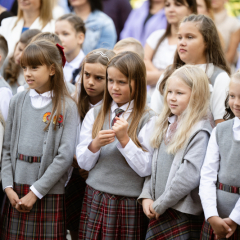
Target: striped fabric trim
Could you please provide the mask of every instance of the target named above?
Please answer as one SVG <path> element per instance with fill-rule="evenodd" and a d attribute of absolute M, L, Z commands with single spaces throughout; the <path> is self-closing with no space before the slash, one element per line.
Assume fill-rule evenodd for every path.
<path fill-rule="evenodd" d="M 18 153 L 17 155 L 17 159 L 20 160 L 31 163 L 35 162 L 36 163 L 41 163 L 41 161 L 42 157 L 40 156 L 41 157 L 32 156 L 28 156 L 21 154 Z"/>
<path fill-rule="evenodd" d="M 238 187 L 228 185 L 218 182 L 217 181 L 216 187 L 217 185 L 217 189 L 228 192 L 233 193 L 240 194 L 240 188 Z"/>

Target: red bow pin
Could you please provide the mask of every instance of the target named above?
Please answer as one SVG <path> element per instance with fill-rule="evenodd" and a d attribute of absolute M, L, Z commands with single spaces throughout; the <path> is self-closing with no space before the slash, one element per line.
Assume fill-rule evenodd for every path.
<path fill-rule="evenodd" d="M 64 68 L 66 61 L 66 59 L 65 54 L 63 50 L 64 50 L 64 46 L 63 48 L 60 44 L 57 43 L 56 45 L 58 48 L 62 57 L 62 65 Z"/>

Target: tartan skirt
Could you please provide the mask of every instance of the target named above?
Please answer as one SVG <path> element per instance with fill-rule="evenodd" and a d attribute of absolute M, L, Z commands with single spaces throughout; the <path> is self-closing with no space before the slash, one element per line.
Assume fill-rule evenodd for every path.
<path fill-rule="evenodd" d="M 203 240 L 214 240 L 215 234 L 214 235 L 213 230 L 210 224 L 206 221 L 204 221 L 202 228 L 200 239 Z M 237 227 L 233 235 L 229 238 L 227 239 L 230 240 L 239 240 L 240 238 L 240 227 L 238 224 Z M 225 237 L 224 239 L 226 239 Z"/>
<path fill-rule="evenodd" d="M 21 213 L 11 206 L 10 202 L 7 197 L 5 202 L 1 223 L 2 227 L 0 235 L 2 240 L 57 240 L 66 240 L 66 231 L 65 208 L 65 198 L 64 194 L 49 194 L 41 199 L 38 199 L 29 213 Z M 30 186 L 23 184 L 14 184 L 14 189 L 18 195 L 19 199 L 26 195 L 30 190 Z"/>
<path fill-rule="evenodd" d="M 66 215 L 67 229 L 69 230 L 76 231 L 77 233 L 79 226 L 81 209 L 85 191 L 86 183 L 84 179 L 78 174 L 73 171 L 71 178 L 67 185 L 65 189 L 66 207 Z"/>
<path fill-rule="evenodd" d="M 137 198 L 129 197 L 118 196 L 106 193 L 101 192 L 94 189 L 87 185 L 83 203 L 82 210 L 80 218 L 79 233 L 79 239 L 90 240 L 96 240 L 100 239 L 105 240 L 111 240 L 115 239 L 122 240 L 126 239 L 129 240 L 141 240 L 145 239 L 146 231 L 148 223 L 148 219 L 144 214 L 141 205 L 137 202 Z"/>
<path fill-rule="evenodd" d="M 198 240 L 200 236 L 201 230 L 202 225 L 204 220 L 204 215 L 197 216 L 188 214 L 182 213 L 176 210 L 169 208 L 165 213 L 160 216 L 158 220 L 154 219 L 150 220 L 150 222 L 147 231 L 146 239 L 149 240 L 155 239 L 160 240 L 185 240 L 194 239 Z"/>

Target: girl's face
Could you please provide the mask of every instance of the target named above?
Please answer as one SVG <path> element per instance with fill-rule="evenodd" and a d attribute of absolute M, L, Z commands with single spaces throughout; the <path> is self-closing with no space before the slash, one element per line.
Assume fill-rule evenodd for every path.
<path fill-rule="evenodd" d="M 41 65 L 39 66 L 24 66 L 22 67 L 23 69 L 25 79 L 30 88 L 33 89 L 40 94 L 45 92 L 50 91 L 50 77 L 54 75 L 55 73 L 55 69 L 52 67 L 48 67 L 45 65 Z"/>
<path fill-rule="evenodd" d="M 57 21 L 55 25 L 55 32 L 59 37 L 62 42 L 62 46 L 64 47 L 64 51 L 66 55 L 69 55 L 75 52 L 76 50 L 78 53 L 84 40 L 84 34 L 82 33 L 77 33 L 71 24 L 66 20 L 61 20 L 63 21 Z"/>
<path fill-rule="evenodd" d="M 236 80 L 232 79 L 229 86 L 229 105 L 232 111 L 236 117 L 240 118 L 240 82 Z"/>
<path fill-rule="evenodd" d="M 168 106 L 173 114 L 179 117 L 187 107 L 190 100 L 191 94 L 191 88 L 181 79 L 175 76 L 171 77 L 170 77 L 168 81 L 167 96 L 167 102 Z"/>
<path fill-rule="evenodd" d="M 197 10 L 198 14 L 200 14 L 208 16 L 208 12 L 206 4 L 204 0 L 197 0 Z"/>
<path fill-rule="evenodd" d="M 24 11 L 24 10 L 31 11 L 35 11 L 40 9 L 41 5 L 41 0 L 18 0 L 18 5 L 20 9 Z"/>
<path fill-rule="evenodd" d="M 18 42 L 16 48 L 14 52 L 14 60 L 17 65 L 20 65 L 20 61 L 22 53 L 26 46 L 26 45 L 20 42 Z"/>
<path fill-rule="evenodd" d="M 80 7 L 86 4 L 89 4 L 88 0 L 69 0 L 70 5 L 73 7 Z"/>
<path fill-rule="evenodd" d="M 113 67 L 109 67 L 107 70 L 108 74 L 108 90 L 114 102 L 116 102 L 118 105 L 120 107 L 125 104 L 132 100 L 134 98 L 135 88 L 135 81 L 133 80 L 131 81 L 132 93 L 130 97 L 130 90 L 128 81 L 127 77 L 120 72 L 117 68 Z"/>
<path fill-rule="evenodd" d="M 167 19 L 168 23 L 171 24 L 179 24 L 184 17 L 189 15 L 191 12 L 191 10 L 185 5 L 184 5 L 177 1 L 171 0 L 166 0 L 165 3 L 165 12 Z"/>
<path fill-rule="evenodd" d="M 99 63 L 85 63 L 84 66 L 84 73 L 83 82 L 84 88 L 88 95 L 90 100 L 91 104 L 96 104 L 100 101 L 102 100 L 104 92 L 106 81 L 106 66 L 103 65 Z"/>
<path fill-rule="evenodd" d="M 219 10 L 224 9 L 224 5 L 227 1 L 228 3 L 228 0 L 211 0 L 211 5 L 213 10 Z"/>
<path fill-rule="evenodd" d="M 180 58 L 184 63 L 189 64 L 194 64 L 192 65 L 198 64 L 202 64 L 206 63 L 206 56 L 205 49 L 206 49 L 204 40 L 202 35 L 198 29 L 197 24 L 192 22 L 183 22 L 185 23 L 181 23 L 179 28 L 178 35 L 178 39 L 177 50 Z"/>

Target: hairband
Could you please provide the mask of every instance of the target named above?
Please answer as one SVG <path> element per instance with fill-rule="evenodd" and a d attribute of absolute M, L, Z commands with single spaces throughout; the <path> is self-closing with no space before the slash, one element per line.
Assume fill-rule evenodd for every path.
<path fill-rule="evenodd" d="M 60 52 L 62 59 L 62 65 L 64 68 L 66 61 L 66 59 L 64 51 L 63 52 L 64 47 L 63 47 L 59 44 L 57 43 L 56 45 Z"/>
<path fill-rule="evenodd" d="M 97 51 L 92 53 L 93 54 L 98 54 L 102 56 L 102 57 L 106 57 L 108 60 L 109 61 L 110 61 L 107 55 L 101 51 Z"/>

